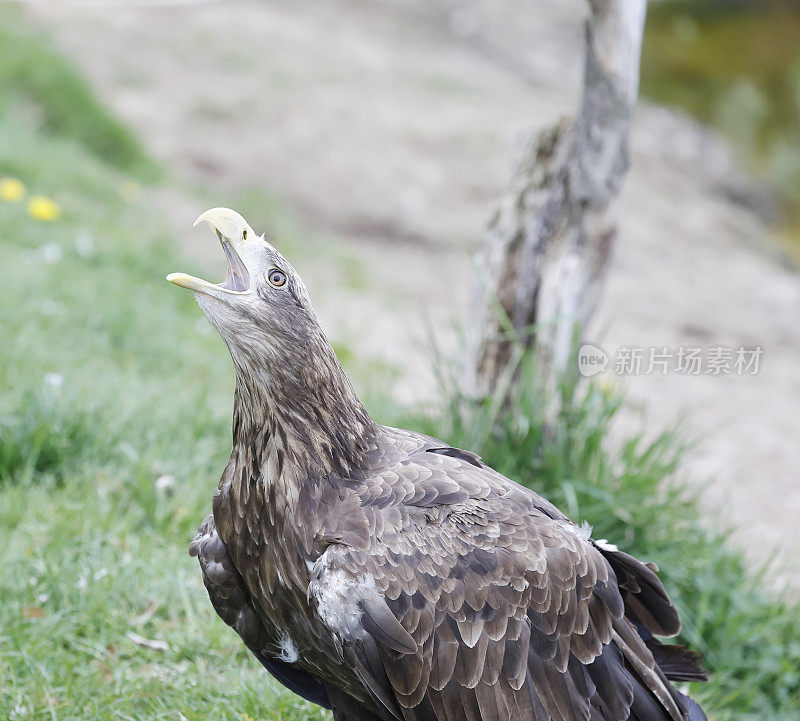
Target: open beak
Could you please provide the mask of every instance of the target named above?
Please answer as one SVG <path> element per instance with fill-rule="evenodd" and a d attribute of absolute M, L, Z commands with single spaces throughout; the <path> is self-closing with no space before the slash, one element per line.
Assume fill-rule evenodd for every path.
<path fill-rule="evenodd" d="M 216 297 L 226 294 L 231 295 L 242 295 L 250 292 L 250 275 L 246 266 L 235 249 L 235 245 L 243 241 L 243 232 L 250 229 L 243 217 L 232 210 L 225 208 L 215 208 L 202 213 L 192 225 L 196 226 L 204 220 L 211 225 L 219 240 L 228 263 L 226 278 L 222 283 L 214 284 L 202 279 L 183 273 L 171 273 L 165 279 L 181 287 Z"/>

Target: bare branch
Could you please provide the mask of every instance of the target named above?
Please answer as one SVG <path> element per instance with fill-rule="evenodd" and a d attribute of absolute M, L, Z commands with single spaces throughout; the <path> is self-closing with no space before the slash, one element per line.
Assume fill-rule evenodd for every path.
<path fill-rule="evenodd" d="M 471 363 L 467 386 L 479 397 L 492 391 L 512 355 L 511 349 L 515 342 L 533 346 L 545 373 L 553 376 L 566 366 L 576 325 L 583 327 L 594 312 L 610 257 L 616 229 L 613 206 L 629 164 L 628 151 L 630 121 L 638 90 L 640 52 L 646 7 L 646 0 L 589 0 L 591 15 L 586 26 L 586 53 L 583 94 L 578 116 L 522 140 L 508 188 L 488 226 L 485 245 L 477 261 L 481 273 L 476 291 L 476 318 L 471 329 Z M 516 331 L 518 342 L 503 332 L 503 318 Z"/>

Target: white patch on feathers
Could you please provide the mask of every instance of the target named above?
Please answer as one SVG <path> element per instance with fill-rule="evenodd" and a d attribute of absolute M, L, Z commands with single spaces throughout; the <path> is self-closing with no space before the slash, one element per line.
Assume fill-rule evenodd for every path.
<path fill-rule="evenodd" d="M 299 658 L 299 652 L 287 632 L 281 630 L 278 642 L 279 653 L 276 656 L 277 659 L 286 663 L 295 663 Z"/>
<path fill-rule="evenodd" d="M 366 574 L 354 578 L 343 569 L 331 568 L 324 553 L 314 565 L 313 579 L 308 590 L 309 599 L 315 600 L 317 613 L 325 625 L 343 640 L 351 640 L 363 638 L 365 632 L 361 624 L 363 602 L 377 594 L 374 579 Z"/>
<path fill-rule="evenodd" d="M 591 540 L 592 526 L 586 521 L 582 522 L 580 526 L 577 526 L 573 523 L 569 521 L 563 521 L 562 526 L 571 533 L 587 543 Z M 617 546 L 609 542 L 605 539 L 597 539 L 593 541 L 596 546 L 602 550 L 614 552 L 619 550 Z"/>
<path fill-rule="evenodd" d="M 619 551 L 618 547 L 614 544 L 610 543 L 605 539 L 598 539 L 594 541 L 596 545 L 603 550 L 614 552 Z"/>
<path fill-rule="evenodd" d="M 579 526 L 570 521 L 566 520 L 564 521 L 560 521 L 560 524 L 563 528 L 584 541 L 589 541 L 591 537 L 592 527 L 589 523 L 585 521 Z"/>

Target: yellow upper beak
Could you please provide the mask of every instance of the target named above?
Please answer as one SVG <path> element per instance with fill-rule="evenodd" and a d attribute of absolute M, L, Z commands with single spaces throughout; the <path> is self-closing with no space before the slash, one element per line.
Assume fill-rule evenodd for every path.
<path fill-rule="evenodd" d="M 225 238 L 229 240 L 237 240 L 243 229 L 249 227 L 245 219 L 237 212 L 231 209 L 223 207 L 219 207 L 210 209 L 201 214 L 193 223 L 193 228 L 205 220 Z"/>
<path fill-rule="evenodd" d="M 235 250 L 233 244 L 241 241 L 249 228 L 248 224 L 240 214 L 228 208 L 219 207 L 208 210 L 203 213 L 195 220 L 193 227 L 204 221 L 208 222 L 214 229 L 222 244 L 229 262 L 228 279 L 220 284 L 214 284 L 200 278 L 180 272 L 167 275 L 165 279 L 181 287 L 219 297 L 223 294 L 241 294 L 249 292 L 249 287 L 242 290 L 232 287 L 226 287 L 232 275 L 247 275 L 247 270 Z"/>

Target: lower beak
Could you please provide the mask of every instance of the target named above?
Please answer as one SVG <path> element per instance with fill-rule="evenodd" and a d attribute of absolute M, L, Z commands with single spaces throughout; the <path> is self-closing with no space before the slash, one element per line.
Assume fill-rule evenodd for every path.
<path fill-rule="evenodd" d="M 211 290 L 218 290 L 218 286 L 202 279 L 180 272 L 175 272 L 167 275 L 166 280 L 179 286 L 192 290 L 201 292 Z"/>

